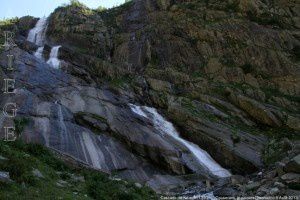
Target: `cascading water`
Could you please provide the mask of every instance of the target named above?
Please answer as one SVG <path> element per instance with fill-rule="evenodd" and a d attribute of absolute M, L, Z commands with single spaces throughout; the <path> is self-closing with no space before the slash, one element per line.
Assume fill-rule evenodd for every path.
<path fill-rule="evenodd" d="M 66 123 L 65 125 L 64 118 L 61 105 L 59 103 L 58 108 L 58 115 L 59 123 L 61 134 L 61 144 L 67 144 L 66 142 L 68 137 L 67 132 Z"/>
<path fill-rule="evenodd" d="M 138 106 L 130 104 L 131 110 L 135 113 L 146 118 L 147 118 L 152 121 L 155 127 L 160 133 L 169 135 L 189 149 L 189 150 L 201 166 L 209 170 L 209 172 L 210 172 L 216 176 L 221 177 L 227 177 L 231 176 L 230 172 L 227 170 L 223 168 L 215 161 L 213 159 L 208 153 L 195 144 L 192 143 L 181 138 L 179 134 L 176 130 L 172 123 L 171 123 L 166 120 L 158 113 L 156 109 L 144 106 Z"/>
<path fill-rule="evenodd" d="M 37 58 L 42 59 L 43 59 L 43 53 L 46 35 L 46 32 L 48 24 L 48 18 L 44 17 L 42 18 L 40 18 L 34 28 L 30 30 L 28 35 L 27 40 L 39 46 L 39 47 L 34 54 Z M 62 46 L 53 46 L 51 50 L 49 60 L 46 62 L 52 67 L 58 69 L 60 65 L 60 61 L 58 58 L 58 54 L 59 48 Z"/>
<path fill-rule="evenodd" d="M 31 42 L 36 44 L 36 45 L 40 46 L 44 45 L 45 39 L 46 30 L 47 24 L 47 18 L 45 17 L 41 18 L 40 18 L 34 28 L 30 30 L 28 35 L 27 40 Z"/>
<path fill-rule="evenodd" d="M 60 66 L 60 59 L 59 61 L 58 56 L 59 48 L 62 46 L 54 46 L 56 47 L 52 47 L 50 54 L 50 57 L 48 61 L 47 62 L 48 64 L 54 68 L 58 69 Z"/>
<path fill-rule="evenodd" d="M 42 17 L 44 18 L 40 18 L 34 28 L 30 30 L 28 35 L 27 40 L 33 43 L 34 43 L 39 46 L 39 47 L 35 53 L 34 55 L 38 58 L 43 59 L 43 54 L 45 39 L 46 32 L 48 21 L 46 17 Z"/>
<path fill-rule="evenodd" d="M 43 54 L 44 46 L 41 47 L 40 46 L 34 54 L 37 58 L 43 59 Z"/>

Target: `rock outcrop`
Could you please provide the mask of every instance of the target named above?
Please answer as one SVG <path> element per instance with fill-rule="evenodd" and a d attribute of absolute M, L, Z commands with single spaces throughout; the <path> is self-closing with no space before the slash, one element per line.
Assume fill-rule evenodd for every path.
<path fill-rule="evenodd" d="M 215 183 L 214 189 L 218 195 L 265 195 L 290 194 L 298 181 L 299 165 L 299 150 L 287 141 L 296 142 L 299 138 L 299 96 L 300 92 L 299 50 L 300 46 L 299 25 L 300 4 L 296 1 L 287 1 L 209 0 L 205 1 L 187 0 L 135 0 L 109 10 L 92 10 L 83 5 L 71 5 L 59 7 L 49 16 L 44 47 L 40 59 L 33 56 L 39 46 L 25 40 L 29 31 L 38 20 L 31 17 L 24 17 L 0 28 L 15 31 L 17 47 L 10 52 L 16 57 L 14 63 L 16 70 L 12 72 L 6 71 L 7 59 L 5 52 L 0 53 L 0 77 L 15 77 L 17 90 L 15 95 L 4 95 L 0 97 L 0 106 L 3 107 L 6 102 L 16 102 L 18 106 L 18 117 L 14 122 L 0 114 L 0 127 L 5 125 L 23 124 L 17 130 L 24 141 L 40 143 L 91 167 L 148 185 L 159 192 L 176 191 L 179 185 L 196 184 L 195 188 L 204 187 L 202 182 L 209 179 Z M 145 104 L 155 107 L 173 123 L 182 137 L 207 151 L 216 161 L 236 174 L 242 174 L 247 177 L 236 176 L 225 180 L 214 177 L 197 168 L 188 149 L 183 145 L 168 137 L 164 137 L 151 121 L 132 112 L 129 105 L 133 104 Z M 51 47 L 61 45 L 57 59 L 61 60 L 60 69 L 53 69 L 45 62 L 49 57 Z M 264 169 L 268 165 L 268 169 L 258 181 L 252 173 Z M 186 174 L 196 173 L 197 177 L 187 181 Z M 280 169 L 274 169 L 276 161 L 284 163 Z M 293 157 L 284 160 L 293 148 Z"/>

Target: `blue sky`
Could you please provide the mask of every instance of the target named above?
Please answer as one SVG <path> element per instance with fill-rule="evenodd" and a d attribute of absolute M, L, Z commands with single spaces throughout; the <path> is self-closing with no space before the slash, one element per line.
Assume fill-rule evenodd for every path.
<path fill-rule="evenodd" d="M 0 0 L 0 19 L 7 18 L 16 17 L 21 17 L 27 15 L 29 15 L 37 17 L 47 16 L 57 7 L 65 3 L 69 3 L 69 0 Z M 126 0 L 78 0 L 91 8 L 96 8 L 100 6 L 103 6 L 107 8 L 112 8 L 110 7 L 116 6 L 122 3 Z"/>

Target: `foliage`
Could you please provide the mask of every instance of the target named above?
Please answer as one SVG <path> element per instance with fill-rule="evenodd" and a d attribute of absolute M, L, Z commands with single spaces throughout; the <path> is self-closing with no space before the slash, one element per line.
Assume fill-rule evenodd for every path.
<path fill-rule="evenodd" d="M 99 6 L 96 10 L 102 12 L 100 11 L 104 11 L 108 9 L 102 6 Z"/>
<path fill-rule="evenodd" d="M 284 152 L 282 147 L 279 141 L 275 139 L 272 139 L 265 148 L 263 152 L 263 160 L 265 164 L 270 165 L 274 163 L 282 158 L 283 158 L 283 152 Z"/>
<path fill-rule="evenodd" d="M 72 6 L 81 7 L 85 5 L 83 4 L 77 0 L 70 0 L 70 5 Z"/>
<path fill-rule="evenodd" d="M 255 69 L 253 65 L 249 63 L 247 63 L 242 66 L 241 67 L 244 73 L 246 74 L 254 72 Z"/>
<path fill-rule="evenodd" d="M 259 15 L 255 12 L 250 10 L 250 11 L 247 12 L 247 16 L 250 20 L 255 22 L 261 25 L 271 25 L 275 26 L 282 27 L 282 25 L 280 21 L 280 16 L 277 15 L 272 13 L 265 12 Z"/>
<path fill-rule="evenodd" d="M 15 25 L 19 20 L 16 16 L 16 18 L 12 18 L 8 19 L 0 20 L 0 54 L 3 49 L 3 48 L 2 44 L 3 45 L 5 41 L 4 35 L 4 31 L 11 31 L 15 32 L 16 27 Z"/>
<path fill-rule="evenodd" d="M 131 199 L 140 200 L 155 199 L 155 196 L 153 192 L 146 188 L 137 188 L 133 186 L 133 184 L 121 181 L 112 181 L 105 176 L 101 174 L 97 173 L 90 173 L 85 176 L 87 181 L 87 188 L 88 194 L 92 197 L 97 200 L 122 200 Z"/>
<path fill-rule="evenodd" d="M 9 172 L 11 179 L 15 182 L 9 183 L 0 183 L 0 199 L 30 199 L 34 200 L 45 199 L 83 199 L 87 200 L 92 199 L 154 199 L 155 197 L 153 192 L 147 188 L 138 188 L 131 184 L 124 181 L 120 182 L 111 180 L 106 175 L 99 172 L 83 169 L 74 168 L 70 165 L 67 165 L 57 158 L 44 146 L 37 144 L 26 144 L 20 140 L 13 142 L 0 141 L 0 155 L 8 159 L 6 160 L 0 160 L 0 171 L 4 171 Z M 74 181 L 69 174 L 74 174 L 77 176 L 85 176 L 85 182 L 78 181 Z M 38 178 L 32 174 L 32 169 L 37 169 L 43 174 L 44 178 Z M 56 184 L 58 180 L 63 180 L 67 181 L 69 185 L 65 187 L 60 187 Z"/>
<path fill-rule="evenodd" d="M 15 130 L 18 135 L 22 135 L 21 134 L 26 126 L 27 126 L 29 122 L 30 122 L 28 118 L 16 118 L 15 120 L 14 118 Z"/>
<path fill-rule="evenodd" d="M 241 138 L 240 137 L 238 134 L 238 133 L 237 129 L 233 129 L 232 131 L 231 138 L 234 144 L 239 143 Z"/>
<path fill-rule="evenodd" d="M 239 10 L 239 2 L 240 4 L 239 0 L 235 0 L 231 2 L 228 2 L 226 8 L 230 11 L 238 12 Z"/>

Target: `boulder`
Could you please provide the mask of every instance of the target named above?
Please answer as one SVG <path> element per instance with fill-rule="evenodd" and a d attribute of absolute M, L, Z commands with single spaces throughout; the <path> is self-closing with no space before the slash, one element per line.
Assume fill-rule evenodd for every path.
<path fill-rule="evenodd" d="M 8 159 L 0 155 L 0 162 L 3 161 L 9 160 Z"/>
<path fill-rule="evenodd" d="M 108 126 L 105 119 L 100 117 L 96 115 L 93 115 L 88 113 L 84 113 L 80 112 L 75 115 L 75 119 L 77 123 L 92 129 L 93 130 L 104 131 L 108 131 Z"/>
<path fill-rule="evenodd" d="M 238 196 L 239 192 L 235 189 L 230 187 L 226 187 L 218 189 L 213 192 L 214 194 L 214 196 L 219 197 L 233 197 Z"/>
<path fill-rule="evenodd" d="M 40 178 L 45 178 L 41 172 L 37 169 L 33 169 L 33 171 L 32 172 L 35 177 Z"/>
<path fill-rule="evenodd" d="M 56 186 L 64 188 L 62 187 L 68 187 L 69 185 L 70 184 L 66 181 L 62 180 L 59 180 L 56 182 Z"/>
<path fill-rule="evenodd" d="M 259 182 L 252 182 L 248 183 L 245 187 L 246 191 L 250 191 L 255 190 L 260 187 L 261 183 Z"/>
<path fill-rule="evenodd" d="M 75 182 L 85 182 L 85 178 L 82 176 L 78 176 L 74 174 L 71 174 L 71 179 Z"/>
<path fill-rule="evenodd" d="M 278 194 L 280 191 L 276 186 L 275 188 L 271 188 L 269 192 L 269 194 L 273 196 Z"/>
<path fill-rule="evenodd" d="M 246 83 L 252 86 L 252 87 L 259 88 L 259 84 L 256 78 L 254 77 L 250 74 L 246 74 L 245 77 L 245 83 Z"/>
<path fill-rule="evenodd" d="M 151 89 L 153 89 L 153 90 L 157 91 L 170 92 L 168 93 L 172 92 L 172 87 L 170 83 L 168 82 L 156 79 L 148 78 L 147 81 Z"/>
<path fill-rule="evenodd" d="M 287 172 L 291 172 L 300 173 L 300 154 L 298 154 L 298 155 L 291 159 L 285 166 L 284 170 Z"/>
<path fill-rule="evenodd" d="M 1 171 L 0 172 L 0 182 L 7 183 L 9 183 L 13 182 L 10 178 L 9 172 Z"/>
<path fill-rule="evenodd" d="M 299 118 L 294 116 L 288 115 L 287 121 L 286 124 L 287 126 L 297 131 L 300 131 L 300 120 Z"/>
<path fill-rule="evenodd" d="M 244 184 L 246 181 L 245 177 L 244 177 L 240 175 L 233 175 L 229 178 L 231 178 L 231 182 L 233 185 L 237 185 Z"/>
<path fill-rule="evenodd" d="M 294 173 L 289 173 L 282 175 L 281 178 L 285 183 L 296 183 L 298 182 L 299 184 L 300 178 L 300 174 Z"/>

